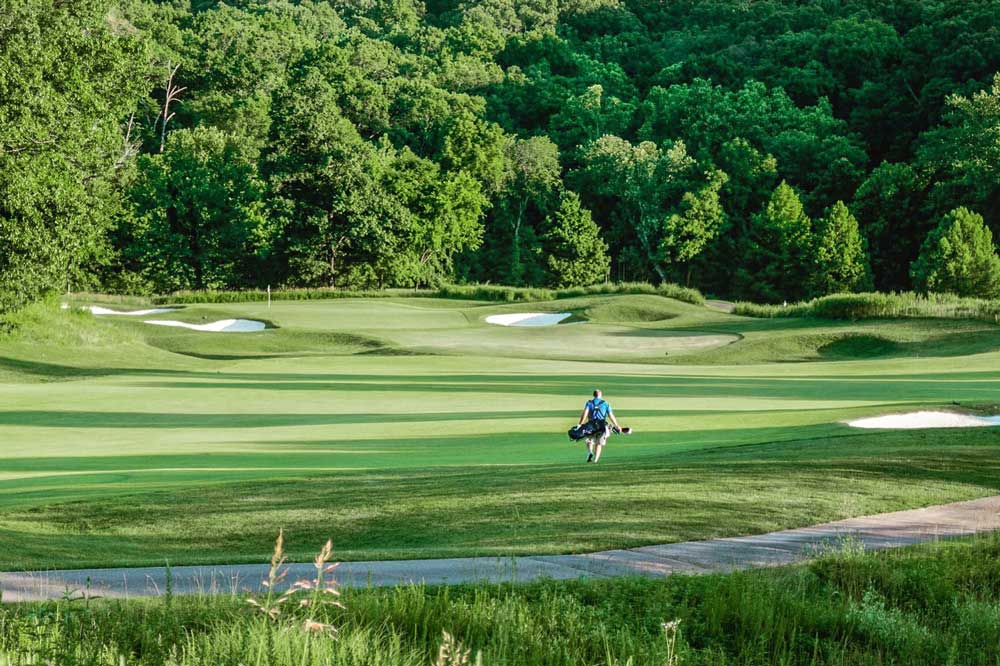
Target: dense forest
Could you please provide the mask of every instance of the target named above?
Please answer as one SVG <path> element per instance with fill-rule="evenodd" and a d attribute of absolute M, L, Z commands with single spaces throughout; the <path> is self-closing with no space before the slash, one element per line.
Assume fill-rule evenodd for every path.
<path fill-rule="evenodd" d="M 1000 0 L 357 0 L 0 0 L 0 312 L 55 289 L 98 289 L 139 293 L 265 286 L 411 287 L 461 281 L 565 287 L 611 280 L 679 282 L 719 296 L 775 302 L 844 291 L 912 289 L 1000 297 L 1000 263 L 993 238 L 1000 223 Z"/>

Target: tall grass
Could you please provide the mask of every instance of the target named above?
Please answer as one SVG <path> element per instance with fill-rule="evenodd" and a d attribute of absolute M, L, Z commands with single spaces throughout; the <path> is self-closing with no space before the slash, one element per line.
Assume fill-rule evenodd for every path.
<path fill-rule="evenodd" d="M 278 621 L 255 610 L 239 597 L 178 597 L 171 600 L 70 600 L 0 607 L 0 665 L 63 664 L 186 666 L 213 664 L 288 666 L 329 664 L 513 666 L 641 665 L 674 666 L 919 665 L 994 666 L 1000 662 L 1000 538 L 996 535 L 875 554 L 853 548 L 829 553 L 807 565 L 724 575 L 582 581 L 546 581 L 525 585 L 475 585 L 429 588 L 421 586 L 344 591 L 344 606 L 301 607 L 292 603 L 283 608 Z M 338 633 L 302 631 L 302 619 L 309 617 L 338 628 Z"/>
<path fill-rule="evenodd" d="M 138 341 L 138 336 L 125 330 L 115 330 L 97 323 L 91 313 L 75 308 L 62 309 L 59 299 L 50 298 L 29 304 L 15 312 L 10 313 L 0 320 L 0 342 L 18 342 L 41 346 L 70 347 L 106 346 L 116 344 L 126 344 Z"/>
<path fill-rule="evenodd" d="M 1000 300 L 965 298 L 948 294 L 884 293 L 873 292 L 857 294 L 836 294 L 804 302 L 786 305 L 766 305 L 742 302 L 735 304 L 734 314 L 762 318 L 789 317 L 808 317 L 851 320 L 907 318 L 936 318 L 978 320 L 1000 323 Z"/>
<path fill-rule="evenodd" d="M 310 300 L 344 298 L 420 297 L 462 299 L 501 302 L 536 302 L 598 294 L 649 294 L 662 296 L 694 304 L 704 304 L 704 297 L 696 290 L 672 284 L 653 285 L 646 283 L 611 283 L 582 287 L 552 289 L 528 287 L 514 287 L 484 284 L 462 285 L 445 285 L 438 288 L 423 289 L 348 290 L 332 288 L 297 289 L 281 289 L 270 292 L 273 300 Z M 152 297 L 151 301 L 156 304 L 223 303 L 253 302 L 266 300 L 269 294 L 264 290 L 247 290 L 243 291 L 190 291 Z"/>

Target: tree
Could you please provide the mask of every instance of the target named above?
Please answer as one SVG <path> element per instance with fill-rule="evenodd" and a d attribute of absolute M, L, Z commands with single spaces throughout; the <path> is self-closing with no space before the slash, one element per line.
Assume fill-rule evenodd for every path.
<path fill-rule="evenodd" d="M 717 160 L 727 142 L 740 138 L 759 151 L 774 156 L 779 175 L 804 193 L 808 203 L 827 202 L 834 198 L 848 198 L 860 181 L 867 158 L 856 137 L 851 135 L 845 122 L 836 118 L 828 100 L 821 100 L 814 106 L 798 107 L 784 89 L 754 81 L 746 82 L 741 89 L 731 91 L 702 78 L 687 84 L 674 85 L 667 88 L 653 86 L 638 112 L 642 122 L 638 134 L 643 139 L 654 141 L 683 139 L 693 156 L 700 160 Z"/>
<path fill-rule="evenodd" d="M 838 201 L 832 208 L 826 218 L 819 220 L 816 226 L 816 265 L 810 282 L 813 295 L 820 296 L 835 293 L 854 292 L 867 290 L 871 288 L 870 268 L 864 240 L 860 233 L 858 222 L 843 202 Z"/>
<path fill-rule="evenodd" d="M 775 190 L 764 210 L 753 217 L 746 258 L 737 271 L 737 283 L 740 296 L 772 302 L 784 300 L 799 300 L 805 296 L 807 283 L 813 262 L 813 252 L 812 225 L 795 190 L 783 180 Z"/>
<path fill-rule="evenodd" d="M 885 291 L 900 291 L 910 288 L 908 268 L 918 255 L 921 243 L 934 225 L 925 211 L 928 186 L 927 177 L 908 164 L 883 163 L 874 169 L 856 192 L 851 207 L 857 216 L 863 233 L 868 242 L 875 288 Z"/>
<path fill-rule="evenodd" d="M 951 111 L 947 117 L 948 125 L 927 133 L 920 155 L 921 162 L 937 174 L 934 196 L 938 210 L 945 210 L 958 203 L 974 206 L 987 212 L 986 221 L 991 228 L 1000 233 L 1000 72 L 994 78 L 991 86 L 968 97 L 953 95 L 948 97 L 948 105 Z"/>
<path fill-rule="evenodd" d="M 132 139 L 124 129 L 135 126 L 128 120 L 143 87 L 144 55 L 141 39 L 127 31 L 114 30 L 107 19 L 111 4 L 102 0 L 59 3 L 43 0 L 0 0 L 0 239 L 0 313 L 18 307 L 45 292 L 78 284 L 110 255 L 106 235 L 119 208 L 118 182 L 121 172 L 135 154 Z"/>
<path fill-rule="evenodd" d="M 455 115 L 450 121 L 440 153 L 437 160 L 446 170 L 453 172 L 464 171 L 481 183 L 483 191 L 489 195 L 495 196 L 503 186 L 505 164 L 504 151 L 509 141 L 499 126 L 481 119 L 468 110 Z"/>
<path fill-rule="evenodd" d="M 994 298 L 1000 296 L 1000 262 L 991 232 L 980 215 L 964 207 L 960 207 L 948 213 L 928 236 L 917 260 L 913 263 L 911 271 L 915 285 L 923 292 L 951 293 L 963 296 Z"/>
<path fill-rule="evenodd" d="M 371 287 L 427 285 L 450 277 L 455 253 L 478 247 L 482 237 L 482 216 L 487 204 L 482 182 L 471 172 L 479 173 L 474 138 L 462 132 L 463 140 L 449 145 L 463 150 L 452 153 L 446 166 L 405 149 L 397 150 L 385 137 L 375 145 L 363 139 L 354 125 L 342 114 L 338 104 L 339 90 L 311 65 L 305 63 L 276 101 L 268 169 L 276 190 L 276 205 L 283 224 L 277 238 L 286 280 L 292 284 Z M 471 121 L 468 127 L 484 127 Z"/>
<path fill-rule="evenodd" d="M 724 172 L 716 170 L 707 175 L 708 183 L 695 193 L 688 192 L 683 195 L 679 211 L 672 214 L 666 219 L 663 236 L 660 242 L 660 260 L 666 268 L 680 274 L 679 268 L 683 270 L 683 280 L 686 285 L 690 285 L 693 260 L 700 255 L 710 241 L 717 236 L 724 222 L 725 214 L 720 202 L 719 193 L 724 184 L 728 181 L 728 177 Z"/>
<path fill-rule="evenodd" d="M 622 255 L 624 261 L 629 257 L 635 265 L 630 268 L 645 278 L 651 269 L 658 280 L 665 281 L 667 277 L 660 254 L 665 226 L 663 222 L 690 186 L 697 182 L 696 162 L 688 156 L 684 142 L 678 142 L 662 150 L 650 141 L 634 145 L 619 137 L 607 135 L 590 144 L 584 154 L 584 167 L 573 174 L 584 192 L 602 199 L 602 204 L 611 211 L 618 224 L 616 231 L 623 249 L 631 250 Z"/>
<path fill-rule="evenodd" d="M 270 240 L 262 203 L 264 184 L 257 175 L 256 152 L 237 137 L 211 127 L 178 130 L 169 133 L 164 153 L 140 157 L 139 175 L 132 193 L 134 218 L 128 230 L 132 241 L 125 249 L 126 259 L 156 290 L 162 292 L 183 289 L 227 289 L 258 285 L 259 263 L 267 251 Z"/>
<path fill-rule="evenodd" d="M 509 238 L 509 249 L 494 258 L 502 261 L 504 254 L 509 257 L 509 269 L 499 274 L 505 284 L 524 284 L 525 270 L 523 259 L 526 249 L 530 255 L 532 248 L 524 246 L 522 230 L 526 223 L 532 226 L 531 232 L 540 232 L 540 223 L 551 207 L 551 200 L 561 184 L 559 154 L 557 146 L 546 137 L 534 137 L 525 140 L 515 139 L 508 146 L 502 199 L 494 212 L 494 223 L 506 225 L 505 233 L 496 235 L 497 239 Z M 533 223 L 529 218 L 530 212 L 534 218 Z M 531 233 L 533 239 L 537 234 Z"/>
<path fill-rule="evenodd" d="M 589 86 L 583 93 L 567 99 L 559 112 L 552 117 L 549 130 L 560 146 L 569 152 L 575 154 L 583 147 L 605 135 L 621 134 L 627 127 L 635 108 L 617 97 L 605 95 L 603 85 L 595 84 Z"/>
<path fill-rule="evenodd" d="M 384 147 L 387 159 L 383 181 L 387 194 L 405 208 L 404 220 L 397 229 L 404 236 L 394 257 L 392 282 L 398 286 L 425 286 L 439 282 L 452 274 L 454 256 L 465 249 L 474 250 L 481 244 L 483 232 L 482 219 L 487 200 L 482 194 L 479 183 L 463 171 L 445 174 L 435 162 L 417 156 L 406 148 L 394 156 L 391 148 Z"/>
<path fill-rule="evenodd" d="M 742 261 L 750 230 L 752 216 L 764 207 L 778 182 L 776 161 L 773 156 L 762 153 L 745 139 L 737 138 L 723 144 L 715 161 L 716 166 L 729 177 L 719 194 L 724 213 L 718 234 L 708 241 L 703 251 L 694 259 L 692 270 L 694 282 L 704 291 L 717 294 L 733 294 L 732 271 L 724 269 Z"/>
<path fill-rule="evenodd" d="M 607 245 L 601 238 L 599 228 L 593 220 L 589 211 L 581 206 L 579 196 L 572 192 L 563 192 L 558 208 L 548 221 L 548 229 L 543 239 L 546 252 L 547 282 L 550 286 L 558 288 L 594 284 L 606 279 L 610 265 Z"/>

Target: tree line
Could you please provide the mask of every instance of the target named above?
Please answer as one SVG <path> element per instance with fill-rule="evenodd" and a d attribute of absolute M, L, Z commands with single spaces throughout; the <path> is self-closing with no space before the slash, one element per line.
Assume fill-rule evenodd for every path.
<path fill-rule="evenodd" d="M 418 287 L 457 281 L 564 287 L 610 280 L 677 282 L 728 298 L 776 302 L 845 291 L 914 289 L 1000 297 L 1000 264 L 993 239 L 1000 222 L 1000 1 L 770 0 L 482 0 L 0 0 L 0 311 L 55 289 L 99 289 L 140 293 L 263 286 Z"/>

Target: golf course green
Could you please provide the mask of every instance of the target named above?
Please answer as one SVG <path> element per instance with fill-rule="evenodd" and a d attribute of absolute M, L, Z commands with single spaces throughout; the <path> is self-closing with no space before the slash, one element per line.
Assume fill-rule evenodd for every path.
<path fill-rule="evenodd" d="M 808 319 L 750 319 L 653 295 L 599 295 L 516 305 L 426 298 L 376 298 L 180 306 L 171 312 L 139 317 L 102 315 L 51 302 L 25 309 L 16 328 L 0 336 L 0 570 L 162 564 L 259 562 L 267 559 L 279 528 L 284 528 L 292 558 L 305 558 L 329 536 L 341 560 L 574 552 L 752 533 L 996 494 L 1000 485 L 1000 433 L 991 428 L 860 432 L 843 423 L 850 418 L 954 405 L 995 414 L 1000 400 L 1000 327 L 990 323 L 920 319 L 851 322 Z M 601 389 L 633 436 L 613 436 L 599 465 L 586 465 L 584 448 L 565 437 L 594 387 Z M 265 321 L 267 330 L 248 333 L 215 333 L 142 323 L 145 318 L 203 324 L 232 318 Z M 570 313 L 560 325 L 509 328 L 486 323 L 489 315 L 516 313 Z"/>

